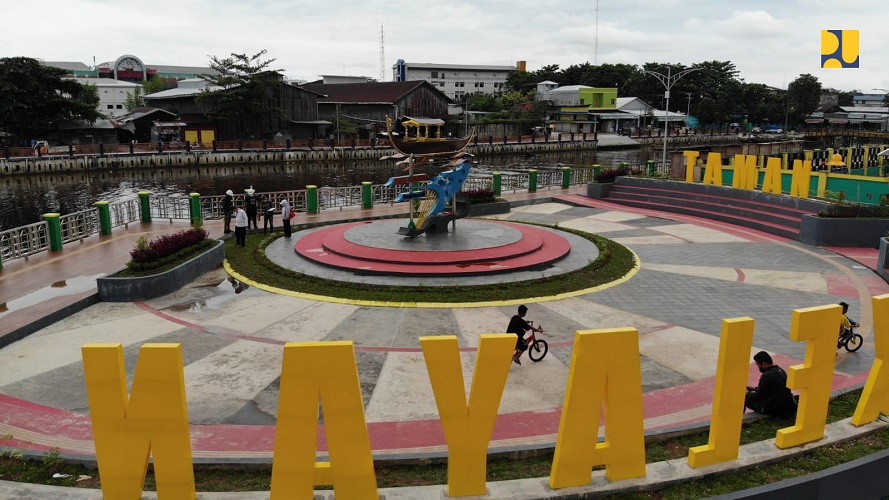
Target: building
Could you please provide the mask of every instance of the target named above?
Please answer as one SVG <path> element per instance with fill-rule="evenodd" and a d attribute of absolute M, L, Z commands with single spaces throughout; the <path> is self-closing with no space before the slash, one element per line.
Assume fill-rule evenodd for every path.
<path fill-rule="evenodd" d="M 43 62 L 44 65 L 68 70 L 73 77 L 82 78 L 90 77 L 95 78 L 120 80 L 138 83 L 155 79 L 172 82 L 185 79 L 195 78 L 201 75 L 217 74 L 217 71 L 209 67 L 197 67 L 158 65 L 148 65 L 135 55 L 125 54 L 113 61 L 103 62 L 92 67 L 80 62 L 67 62 L 63 61 Z"/>
<path fill-rule="evenodd" d="M 137 88 L 141 90 L 143 86 L 139 83 L 105 78 L 85 77 L 71 78 L 85 85 L 93 85 L 97 88 L 99 99 L 98 111 L 110 119 L 116 118 L 127 113 L 126 104 L 127 97 L 135 92 Z"/>
<path fill-rule="evenodd" d="M 885 94 L 863 94 L 854 96 L 852 104 L 856 107 L 882 107 L 885 96 Z"/>
<path fill-rule="evenodd" d="M 258 139 L 318 138 L 320 129 L 331 123 L 318 120 L 318 93 L 286 83 L 279 73 L 266 102 L 269 108 L 277 110 L 277 113 L 264 113 L 255 117 L 234 122 L 215 121 L 206 116 L 196 101 L 197 96 L 206 89 L 216 93 L 227 91 L 216 87 L 208 87 L 206 81 L 199 79 L 181 80 L 177 88 L 151 94 L 144 96 L 147 105 L 174 113 L 177 117 L 176 123 L 181 123 L 180 140 L 210 144 L 213 140 Z"/>
<path fill-rule="evenodd" d="M 318 100 L 318 119 L 333 124 L 332 134 L 350 128 L 355 128 L 360 137 L 366 137 L 385 131 L 386 116 L 395 119 L 402 116 L 425 117 L 443 119 L 448 118 L 448 104 L 452 101 L 444 93 L 427 81 L 402 81 L 400 82 L 354 83 L 327 84 L 315 83 L 305 84 L 303 88 L 322 95 Z M 350 126 L 346 127 L 342 120 L 348 120 Z"/>
<path fill-rule="evenodd" d="M 885 131 L 889 130 L 889 107 L 863 106 L 851 106 L 823 105 L 805 118 L 805 123 L 811 126 L 836 127 L 875 131 L 880 130 Z"/>
<path fill-rule="evenodd" d="M 462 100 L 466 95 L 475 93 L 492 94 L 500 91 L 505 87 L 506 79 L 509 73 L 517 70 L 524 71 L 524 61 L 520 61 L 516 66 L 468 65 L 439 64 L 435 63 L 408 63 L 400 58 L 393 67 L 393 82 L 426 81 L 451 99 Z"/>
<path fill-rule="evenodd" d="M 546 102 L 548 106 L 548 121 L 552 131 L 563 133 L 579 133 L 612 132 L 617 131 L 617 121 L 630 116 L 617 110 L 617 88 L 597 88 L 581 85 L 574 85 L 559 87 L 553 82 L 546 81 L 538 84 L 537 100 Z"/>

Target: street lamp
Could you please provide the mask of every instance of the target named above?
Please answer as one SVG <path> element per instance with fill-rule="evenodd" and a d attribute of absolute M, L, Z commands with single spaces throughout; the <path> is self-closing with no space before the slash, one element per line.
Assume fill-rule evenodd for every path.
<path fill-rule="evenodd" d="M 658 72 L 647 70 L 643 72 L 654 76 L 665 86 L 665 97 L 666 101 L 665 106 L 663 147 L 662 158 L 662 164 L 666 167 L 667 134 L 670 93 L 672 86 L 682 77 L 689 73 L 700 70 L 702 68 L 692 68 L 681 71 L 674 75 L 671 73 L 672 69 L 672 65 L 667 65 L 668 69 L 668 74 L 664 75 Z"/>
<path fill-rule="evenodd" d="M 885 131 L 889 133 L 889 108 L 887 108 L 886 121 L 886 127 Z M 875 88 L 872 90 L 876 90 L 881 91 L 888 95 L 889 95 L 889 90 L 880 88 Z M 886 102 L 886 97 L 884 97 L 884 105 Z"/>

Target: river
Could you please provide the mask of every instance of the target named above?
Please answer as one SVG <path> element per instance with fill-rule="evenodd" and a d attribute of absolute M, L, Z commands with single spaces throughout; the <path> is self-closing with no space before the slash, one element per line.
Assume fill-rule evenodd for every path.
<path fill-rule="evenodd" d="M 97 201 L 115 202 L 136 197 L 139 191 L 148 191 L 158 195 L 186 195 L 191 192 L 207 195 L 222 195 L 228 188 L 238 193 L 251 186 L 258 192 L 304 189 L 306 185 L 334 187 L 358 185 L 362 182 L 383 183 L 391 176 L 404 175 L 394 162 L 362 161 L 358 162 L 288 163 L 179 168 L 101 171 L 71 174 L 34 174 L 0 177 L 0 231 L 41 221 L 44 213 L 66 214 L 92 208 Z M 616 165 L 621 162 L 638 163 L 651 159 L 651 152 L 645 149 L 606 151 L 576 151 L 523 156 L 502 156 L 477 158 L 478 164 L 472 167 L 474 172 L 522 172 L 532 169 L 558 169 L 563 166 Z M 433 175 L 441 171 L 441 167 L 429 167 L 415 172 Z"/>

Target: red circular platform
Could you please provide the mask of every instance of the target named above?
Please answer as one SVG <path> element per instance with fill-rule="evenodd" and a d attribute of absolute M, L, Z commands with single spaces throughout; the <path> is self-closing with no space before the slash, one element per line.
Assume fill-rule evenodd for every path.
<path fill-rule="evenodd" d="M 315 263 L 360 274 L 375 275 L 445 276 L 462 275 L 467 276 L 511 272 L 544 267 L 565 257 L 572 247 L 567 239 L 553 231 L 533 226 L 500 221 L 475 221 L 468 221 L 461 221 L 461 230 L 490 231 L 509 231 L 510 237 L 499 240 L 493 239 L 489 244 L 479 247 L 476 239 L 471 246 L 459 240 L 451 233 L 419 236 L 433 243 L 422 249 L 411 248 L 398 248 L 401 241 L 407 247 L 414 241 L 394 233 L 398 225 L 403 225 L 404 221 L 375 221 L 369 224 L 383 224 L 386 229 L 390 228 L 392 245 L 363 244 L 361 235 L 355 235 L 355 230 L 364 231 L 369 222 L 341 224 L 317 230 L 300 238 L 294 247 L 297 254 Z M 377 241 L 367 237 L 368 242 Z"/>

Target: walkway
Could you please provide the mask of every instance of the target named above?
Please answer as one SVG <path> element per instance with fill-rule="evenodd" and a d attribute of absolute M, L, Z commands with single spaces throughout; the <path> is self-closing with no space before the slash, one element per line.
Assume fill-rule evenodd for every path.
<path fill-rule="evenodd" d="M 317 301 L 263 291 L 259 285 L 235 295 L 222 270 L 212 272 L 174 294 L 139 303 L 99 303 L 0 350 L 0 435 L 13 435 L 0 444 L 42 450 L 56 447 L 66 453 L 88 456 L 94 454 L 79 349 L 87 342 L 122 342 L 129 375 L 133 372 L 139 346 L 145 342 L 178 342 L 182 344 L 195 459 L 271 458 L 283 343 L 293 341 L 354 340 L 373 450 L 379 458 L 445 454 L 444 440 L 418 340 L 419 336 L 454 334 L 460 338 L 466 381 L 470 378 L 479 334 L 503 330 L 515 306 L 475 308 L 402 309 Z M 806 347 L 787 338 L 792 309 L 845 301 L 851 303 L 851 317 L 860 317 L 866 341 L 872 339 L 870 296 L 889 292 L 889 285 L 864 266 L 828 250 L 811 247 L 752 230 L 685 216 L 632 209 L 580 196 L 585 188 L 505 196 L 519 205 L 499 219 L 545 223 L 602 234 L 631 248 L 642 260 L 641 270 L 625 283 L 582 296 L 558 300 L 529 301 L 529 317 L 545 327 L 551 352 L 542 362 L 512 365 L 491 445 L 492 449 L 553 445 L 557 429 L 575 330 L 631 326 L 639 329 L 647 432 L 709 421 L 721 319 L 748 315 L 756 319 L 754 350 L 768 349 L 782 367 L 801 362 Z M 19 324 L 34 320 L 61 304 L 94 293 L 95 276 L 121 268 L 136 237 L 181 228 L 166 222 L 116 231 L 112 237 L 88 239 L 59 253 L 6 264 L 0 275 L 0 300 L 6 300 L 10 311 L 0 314 L 2 329 L 8 331 L 11 317 Z M 873 346 L 868 344 L 857 353 L 839 355 L 834 390 L 861 384 L 873 360 Z M 346 219 L 401 211 L 397 206 L 319 214 L 309 220 Z M 213 237 L 222 235 L 219 221 L 206 224 Z M 864 249 L 847 249 L 848 254 L 863 258 L 874 254 Z M 52 283 L 65 279 L 67 287 L 53 288 Z M 751 385 L 759 375 L 751 364 Z"/>

